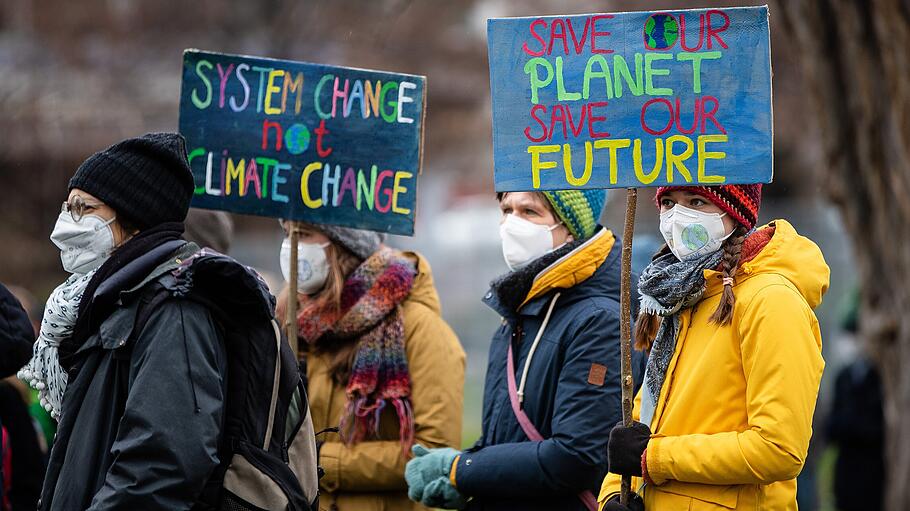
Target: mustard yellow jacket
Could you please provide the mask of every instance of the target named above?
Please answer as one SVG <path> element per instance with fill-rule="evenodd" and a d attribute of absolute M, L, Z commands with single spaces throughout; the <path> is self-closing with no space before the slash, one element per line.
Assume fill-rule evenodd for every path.
<path fill-rule="evenodd" d="M 459 447 L 461 439 L 465 354 L 455 334 L 440 315 L 441 308 L 428 262 L 418 254 L 405 253 L 416 262 L 418 271 L 410 296 L 402 303 L 406 351 L 412 387 L 411 397 L 415 421 L 415 441 L 430 448 Z M 326 472 L 320 481 L 320 511 L 328 511 L 334 503 L 339 511 L 409 511 L 427 509 L 408 499 L 404 471 L 406 462 L 399 439 L 399 424 L 393 407 L 386 407 L 380 421 L 380 438 L 346 447 L 335 433 L 325 434 L 318 461 Z M 307 355 L 308 395 L 315 431 L 338 426 L 346 403 L 345 386 L 334 383 L 328 370 L 329 356 L 312 352 Z"/>
<path fill-rule="evenodd" d="M 819 327 L 812 309 L 819 305 L 829 283 L 829 270 L 817 245 L 798 234 L 788 222 L 778 219 L 773 237 L 754 259 L 742 265 L 734 284 L 736 300 L 732 324 L 722 327 L 708 321 L 719 302 L 722 286 L 719 272 L 706 270 L 707 290 L 701 302 L 681 315 L 681 328 L 651 424 L 652 436 L 647 448 L 647 471 L 655 484 L 642 486 L 642 480 L 633 477 L 633 490 L 640 489 L 647 510 L 796 510 L 796 478 L 804 463 L 812 431 L 811 424 L 824 365 Z M 599 496 L 601 503 L 619 491 L 620 476 L 607 474 Z M 633 417 L 638 418 L 640 394 L 636 399 Z"/>

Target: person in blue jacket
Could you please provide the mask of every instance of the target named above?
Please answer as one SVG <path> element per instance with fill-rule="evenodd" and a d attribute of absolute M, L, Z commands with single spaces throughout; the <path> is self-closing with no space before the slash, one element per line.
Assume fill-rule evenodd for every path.
<path fill-rule="evenodd" d="M 405 468 L 410 497 L 428 506 L 479 511 L 594 510 L 596 505 L 593 496 L 607 470 L 606 447 L 610 430 L 621 418 L 620 353 L 620 242 L 611 231 L 596 224 L 606 196 L 603 190 L 569 190 L 548 192 L 515 192 L 498 194 L 502 216 L 500 228 L 504 257 L 511 271 L 493 282 L 483 301 L 503 317 L 491 343 L 484 392 L 482 438 L 469 450 L 413 448 L 415 456 Z"/>

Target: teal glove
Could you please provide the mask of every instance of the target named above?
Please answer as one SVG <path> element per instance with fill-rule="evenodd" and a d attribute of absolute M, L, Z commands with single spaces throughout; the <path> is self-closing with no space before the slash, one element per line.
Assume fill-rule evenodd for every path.
<path fill-rule="evenodd" d="M 450 482 L 450 471 L 454 461 L 460 452 L 451 448 L 445 448 L 429 450 L 421 445 L 413 445 L 412 450 L 415 457 L 406 464 L 405 477 L 409 487 L 408 494 L 410 499 L 431 507 L 450 509 L 461 509 L 466 505 L 467 501 Z"/>
<path fill-rule="evenodd" d="M 447 476 L 438 478 L 426 485 L 422 502 L 425 506 L 433 508 L 450 509 L 454 509 L 459 510 L 465 508 L 467 504 L 467 500 L 451 483 L 450 478 Z"/>

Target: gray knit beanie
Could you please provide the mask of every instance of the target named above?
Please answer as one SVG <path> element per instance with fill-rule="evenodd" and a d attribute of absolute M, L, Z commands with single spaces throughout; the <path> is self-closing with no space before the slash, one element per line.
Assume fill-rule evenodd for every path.
<path fill-rule="evenodd" d="M 363 230 L 338 226 L 323 224 L 315 225 L 331 240 L 345 248 L 359 258 L 364 260 L 378 250 L 383 240 L 380 234 L 372 231 Z"/>
<path fill-rule="evenodd" d="M 228 254 L 233 239 L 234 225 L 231 216 L 223 211 L 190 208 L 185 219 L 185 228 L 184 239 L 197 243 L 200 247 L 209 247 L 223 254 Z"/>

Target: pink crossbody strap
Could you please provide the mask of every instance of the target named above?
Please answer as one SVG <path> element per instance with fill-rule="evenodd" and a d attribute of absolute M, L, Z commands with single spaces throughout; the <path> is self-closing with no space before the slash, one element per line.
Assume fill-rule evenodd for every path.
<path fill-rule="evenodd" d="M 526 414 L 521 408 L 518 397 L 515 375 L 514 359 L 512 348 L 510 343 L 507 362 L 507 379 L 509 395 L 512 410 L 520 426 L 528 438 L 532 441 L 542 441 L 544 438 L 537 429 Z M 587 490 L 578 494 L 578 497 L 584 505 L 590 511 L 597 511 L 597 502 L 595 497 L 592 492 Z"/>

